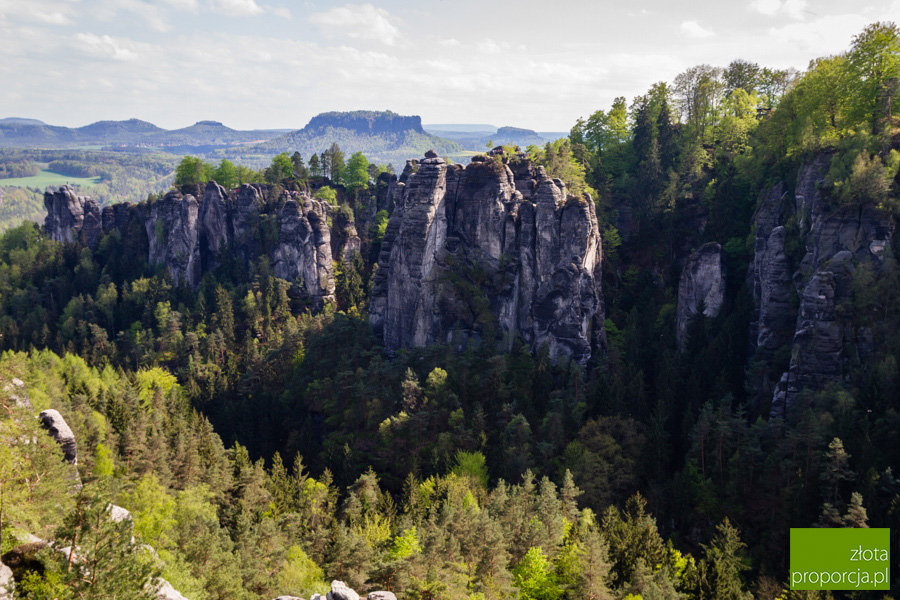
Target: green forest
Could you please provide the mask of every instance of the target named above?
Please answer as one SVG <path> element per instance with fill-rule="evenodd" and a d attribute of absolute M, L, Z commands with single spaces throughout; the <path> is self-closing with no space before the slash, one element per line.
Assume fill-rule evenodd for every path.
<path fill-rule="evenodd" d="M 194 289 L 176 285 L 161 266 L 148 263 L 144 228 L 105 234 L 96 248 L 49 240 L 34 222 L 0 234 L 0 552 L 28 554 L 30 568 L 16 574 L 16 598 L 153 598 L 147 579 L 161 576 L 190 600 L 323 595 L 334 578 L 360 592 L 390 590 L 403 600 L 715 599 L 900 598 L 900 570 L 893 559 L 891 592 L 803 592 L 787 590 L 790 527 L 887 527 L 900 532 L 900 482 L 891 469 L 900 465 L 900 247 L 891 247 L 880 267 L 861 266 L 838 317 L 872 336 L 872 351 L 849 358 L 846 376 L 821 391 L 806 391 L 784 416 L 770 416 L 772 392 L 759 382 L 785 373 L 792 355 L 788 343 L 767 363 L 751 358 L 749 325 L 754 308 L 746 274 L 754 258 L 754 213 L 761 195 L 779 181 L 787 183 L 789 212 L 798 168 L 816 156 L 828 157 L 824 189 L 832 207 L 867 207 L 894 218 L 900 214 L 900 33 L 893 23 L 875 23 L 856 35 L 845 53 L 812 61 L 804 73 L 773 70 L 740 59 L 720 68 L 703 64 L 577 121 L 568 138 L 527 150 L 528 159 L 594 200 L 603 238 L 606 348 L 586 365 L 551 361 L 545 349 L 532 353 L 520 339 L 507 354 L 489 344 L 441 345 L 387 352 L 367 321 L 368 302 L 387 215 L 372 216 L 367 203 L 385 181 L 359 152 L 345 162 L 337 144 L 308 163 L 282 153 L 263 172 L 241 172 L 232 164 L 140 156 L 134 166 L 152 172 L 140 196 L 164 189 L 173 170 L 176 184 L 262 182 L 281 189 L 324 189 L 360 233 L 361 251 L 335 265 L 337 301 L 315 315 L 265 259 L 247 265 L 225 260 Z M 707 242 L 721 243 L 727 258 L 726 302 L 717 318 L 692 318 L 683 351 L 676 342 L 675 311 L 683 258 Z M 81 486 L 32 413 L 58 409 L 75 433 Z M 58 170 L 107 179 L 109 164 L 87 152 L 54 158 Z M 804 257 L 797 215 L 788 214 L 785 227 L 792 265 Z M 55 548 L 35 544 L 32 536 L 83 549 L 90 576 Z M 104 517 L 110 502 L 132 512 L 133 531 Z M 23 381 L 32 409 L 17 405 L 13 378 Z M 46 161 L 50 155 L 37 150 L 16 160 Z M 488 285 L 472 273 L 469 286 Z"/>

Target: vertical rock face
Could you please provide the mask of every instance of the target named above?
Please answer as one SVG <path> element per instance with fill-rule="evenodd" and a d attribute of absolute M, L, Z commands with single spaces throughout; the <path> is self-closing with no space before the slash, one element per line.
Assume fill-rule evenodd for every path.
<path fill-rule="evenodd" d="M 202 200 L 199 207 L 199 239 L 201 259 L 207 268 L 211 268 L 218 253 L 224 250 L 232 241 L 232 230 L 229 206 L 229 198 L 226 190 L 214 181 L 209 181 L 205 187 Z"/>
<path fill-rule="evenodd" d="M 44 195 L 44 203 L 48 214 L 45 220 L 44 228 L 50 238 L 58 241 L 71 242 L 82 239 L 90 245 L 95 244 L 102 231 L 102 222 L 101 211 L 98 203 L 90 197 L 76 195 L 73 188 L 68 185 L 63 185 L 55 192 L 46 191 Z"/>
<path fill-rule="evenodd" d="M 518 334 L 534 349 L 546 344 L 553 359 L 573 359 L 585 364 L 602 340 L 603 311 L 599 280 L 602 249 L 592 200 L 567 198 L 564 185 L 528 164 L 506 165 L 496 160 L 476 160 L 468 166 L 448 165 L 440 158 L 430 157 L 410 163 L 394 188 L 393 211 L 385 233 L 370 306 L 370 318 L 389 348 L 427 345 L 433 343 L 461 343 L 473 338 L 508 350 Z"/>
<path fill-rule="evenodd" d="M 62 448 L 65 460 L 73 465 L 77 465 L 77 450 L 75 438 L 73 432 L 59 412 L 53 409 L 47 409 L 40 413 L 39 418 L 43 426 L 54 439 Z"/>
<path fill-rule="evenodd" d="M 301 200 L 302 205 L 294 200 L 287 200 L 279 212 L 278 219 L 280 227 L 279 242 L 273 253 L 274 272 L 276 276 L 290 281 L 303 282 L 307 292 L 319 308 L 326 301 L 333 302 L 335 286 L 332 265 L 330 235 L 325 219 L 326 211 L 324 203 L 313 199 L 306 198 Z"/>
<path fill-rule="evenodd" d="M 199 230 L 198 224 L 199 204 L 193 195 L 182 196 L 181 192 L 173 191 L 151 205 L 148 220 L 144 223 L 149 242 L 149 262 L 154 263 L 161 263 L 166 265 L 176 284 L 182 283 L 195 287 L 199 282 L 200 273 L 199 248 L 198 242 Z"/>
<path fill-rule="evenodd" d="M 756 228 L 755 256 L 748 275 L 756 304 L 755 318 L 751 326 L 753 360 L 766 364 L 780 348 L 790 347 L 790 362 L 787 371 L 779 377 L 773 391 L 767 379 L 754 383 L 762 393 L 772 390 L 771 415 L 786 415 L 797 396 L 804 390 L 816 391 L 841 378 L 843 371 L 842 352 L 846 344 L 865 338 L 863 332 L 853 331 L 852 324 L 841 320 L 835 307 L 850 300 L 855 265 L 868 262 L 879 269 L 885 253 L 889 251 L 894 230 L 893 217 L 869 204 L 858 206 L 833 206 L 821 189 L 831 161 L 831 155 L 822 153 L 800 168 L 792 202 L 784 184 L 777 185 L 761 198 L 754 221 Z M 798 243 L 803 252 L 801 260 L 794 249 L 794 260 L 788 255 L 788 247 L 797 248 Z M 792 229 L 788 229 L 784 208 L 793 213 Z"/>
<path fill-rule="evenodd" d="M 786 230 L 783 226 L 773 228 L 765 243 L 761 253 L 757 258 L 759 287 L 758 297 L 759 311 L 756 340 L 757 352 L 769 359 L 775 351 L 791 338 L 794 327 L 793 315 L 790 303 L 793 285 L 791 264 L 785 252 Z"/>
<path fill-rule="evenodd" d="M 273 215 L 268 196 L 268 187 L 257 184 L 244 184 L 234 193 L 211 181 L 204 186 L 191 186 L 201 196 L 172 191 L 156 202 L 134 205 L 123 203 L 105 207 L 102 211 L 93 199 L 76 196 L 70 187 L 64 185 L 59 192 L 45 194 L 48 216 L 43 227 L 50 237 L 60 241 L 82 240 L 94 248 L 102 235 L 117 231 L 125 235 L 132 226 L 142 227 L 148 238 L 148 262 L 165 265 L 175 283 L 197 287 L 204 272 L 216 269 L 224 252 L 247 264 L 264 255 L 262 229 L 267 218 L 272 233 L 278 226 L 277 238 L 268 250 L 276 276 L 298 284 L 316 307 L 334 301 L 334 278 L 326 204 L 303 193 L 293 193 Z M 359 248 L 359 237 L 352 230 L 344 246 L 345 253 Z"/>
<path fill-rule="evenodd" d="M 803 389 L 818 390 L 823 388 L 829 383 L 839 380 L 842 372 L 841 354 L 844 342 L 844 333 L 835 313 L 836 302 L 849 296 L 849 285 L 852 275 L 851 252 L 843 251 L 834 257 L 826 270 L 817 270 L 803 290 L 793 343 L 792 358 L 789 371 L 784 374 L 775 389 L 771 413 L 782 417 L 793 400 Z"/>
<path fill-rule="evenodd" d="M 719 314 L 724 299 L 726 267 L 721 246 L 716 243 L 707 243 L 689 257 L 683 269 L 679 282 L 676 318 L 677 340 L 679 347 L 684 349 L 689 321 L 702 310 L 705 317 L 714 318 Z"/>

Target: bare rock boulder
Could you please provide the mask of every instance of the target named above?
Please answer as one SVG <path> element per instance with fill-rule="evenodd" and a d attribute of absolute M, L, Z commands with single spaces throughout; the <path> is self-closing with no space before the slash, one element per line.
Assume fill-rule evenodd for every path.
<path fill-rule="evenodd" d="M 40 413 L 39 417 L 42 425 L 54 439 L 62 448 L 66 462 L 77 466 L 77 448 L 74 434 L 60 413 L 54 409 L 48 409 Z"/>
<path fill-rule="evenodd" d="M 0 600 L 10 600 L 14 597 L 15 585 L 12 570 L 7 566 L 1 563 L 0 564 Z"/>
<path fill-rule="evenodd" d="M 338 580 L 333 580 L 331 584 L 331 590 L 326 595 L 326 600 L 359 600 L 359 594 L 348 586 L 343 582 Z"/>
<path fill-rule="evenodd" d="M 160 578 L 156 588 L 156 595 L 159 600 L 186 600 L 188 599 L 175 589 L 169 582 L 164 579 Z"/>

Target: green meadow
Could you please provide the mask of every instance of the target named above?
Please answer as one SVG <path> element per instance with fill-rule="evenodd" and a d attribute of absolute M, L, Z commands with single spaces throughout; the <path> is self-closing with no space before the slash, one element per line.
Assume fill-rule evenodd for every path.
<path fill-rule="evenodd" d="M 85 178 L 69 176 L 44 169 L 39 174 L 29 177 L 0 179 L 0 185 L 6 186 L 19 187 L 37 188 L 42 190 L 48 186 L 58 186 L 66 183 L 83 186 L 92 186 L 100 183 L 101 179 L 100 177 Z"/>

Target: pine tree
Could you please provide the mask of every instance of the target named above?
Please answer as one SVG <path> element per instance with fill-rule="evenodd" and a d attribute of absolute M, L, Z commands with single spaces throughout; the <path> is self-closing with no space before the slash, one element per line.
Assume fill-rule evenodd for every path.
<path fill-rule="evenodd" d="M 600 532 L 597 528 L 592 513 L 586 509 L 581 521 L 583 530 L 581 547 L 579 553 L 580 571 L 576 586 L 579 597 L 588 600 L 608 600 L 614 597 L 607 586 L 610 570 L 610 565 L 608 557 L 608 548 Z"/>
<path fill-rule="evenodd" d="M 742 574 L 750 568 L 743 554 L 746 546 L 741 540 L 738 530 L 731 525 L 727 518 L 717 526 L 716 534 L 708 546 L 703 545 L 705 557 L 701 564 L 701 591 L 704 597 L 713 598 L 720 600 L 742 600 L 744 596 Z"/>
<path fill-rule="evenodd" d="M 52 570 L 56 572 L 63 587 L 59 596 L 66 598 L 108 600 L 145 598 L 149 600 L 156 597 L 154 581 L 160 572 L 149 553 L 142 547 L 132 542 L 133 524 L 130 518 L 117 522 L 110 519 L 109 500 L 86 487 L 75 500 L 75 508 L 64 517 L 63 524 L 54 536 L 67 546 L 64 553 L 52 553 Z"/>
<path fill-rule="evenodd" d="M 317 154 L 313 153 L 309 160 L 309 170 L 312 176 L 321 176 L 321 171 L 320 160 Z"/>

